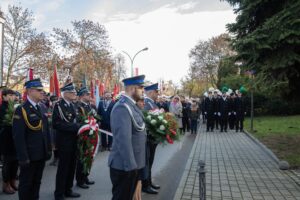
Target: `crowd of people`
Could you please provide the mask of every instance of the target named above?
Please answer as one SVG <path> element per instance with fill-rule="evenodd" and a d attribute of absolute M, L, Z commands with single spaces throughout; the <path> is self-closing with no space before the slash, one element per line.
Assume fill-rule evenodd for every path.
<path fill-rule="evenodd" d="M 25 82 L 26 94 L 26 99 L 22 101 L 20 94 L 8 88 L 2 88 L 2 103 L 0 109 L 0 135 L 2 166 L 3 192 L 7 194 L 13 194 L 18 191 L 19 199 L 23 200 L 34 199 L 39 199 L 39 191 L 43 172 L 46 162 L 52 158 L 50 165 L 57 168 L 54 196 L 56 200 L 60 200 L 66 197 L 77 198 L 81 196 L 72 190 L 74 178 L 78 187 L 87 189 L 96 183 L 89 179 L 89 175 L 84 168 L 83 161 L 78 158 L 78 131 L 83 124 L 82 120 L 89 112 L 98 117 L 97 121 L 102 130 L 101 135 L 100 151 L 110 151 L 108 163 L 112 185 L 112 199 L 120 199 L 137 200 L 141 199 L 141 192 L 152 194 L 158 194 L 160 186 L 152 182 L 152 168 L 158 143 L 146 129 L 143 112 L 155 109 L 161 109 L 174 114 L 181 134 L 189 133 L 196 134 L 202 114 L 203 123 L 207 122 L 207 131 L 212 131 L 220 126 L 221 131 L 227 131 L 227 123 L 230 129 L 242 130 L 245 107 L 241 90 L 234 93 L 223 88 L 222 92 L 210 88 L 202 98 L 189 99 L 178 95 L 170 97 L 159 95 L 158 83 L 144 86 L 145 75 L 127 78 L 123 80 L 125 91 L 114 99 L 112 93 L 107 91 L 97 106 L 91 97 L 90 92 L 86 87 L 76 88 L 72 82 L 65 84 L 60 91 L 62 96 L 49 95 L 45 91 L 39 78 Z M 104 132 L 112 133 L 113 137 Z"/>

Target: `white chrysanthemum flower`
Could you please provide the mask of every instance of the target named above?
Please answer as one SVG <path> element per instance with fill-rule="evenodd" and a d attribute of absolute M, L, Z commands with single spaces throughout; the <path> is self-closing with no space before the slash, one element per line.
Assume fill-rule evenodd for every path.
<path fill-rule="evenodd" d="M 158 116 L 158 118 L 161 122 L 163 120 L 163 116 Z"/>
<path fill-rule="evenodd" d="M 165 124 L 169 123 L 166 121 L 168 120 L 166 120 L 161 121 Z"/>
<path fill-rule="evenodd" d="M 159 129 L 163 131 L 165 130 L 165 126 L 164 125 L 160 125 Z"/>
<path fill-rule="evenodd" d="M 149 121 L 150 120 L 152 119 L 151 116 L 151 115 L 149 115 L 146 117 Z"/>
<path fill-rule="evenodd" d="M 153 119 L 153 121 L 152 119 L 150 123 L 153 125 L 154 125 L 158 122 L 157 121 Z"/>
<path fill-rule="evenodd" d="M 92 129 L 89 131 L 89 135 L 93 135 L 93 131 Z"/>

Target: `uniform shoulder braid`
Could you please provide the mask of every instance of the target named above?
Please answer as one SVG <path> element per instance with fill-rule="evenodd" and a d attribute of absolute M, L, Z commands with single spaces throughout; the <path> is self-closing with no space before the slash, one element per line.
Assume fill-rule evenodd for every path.
<path fill-rule="evenodd" d="M 35 131 L 43 130 L 42 129 L 42 119 L 39 120 L 38 125 L 35 126 L 30 123 L 28 119 L 28 116 L 26 110 L 23 105 L 21 106 L 20 107 L 24 121 L 27 127 L 32 130 Z M 18 116 L 17 114 L 16 117 Z M 16 119 L 15 116 L 14 118 Z"/>

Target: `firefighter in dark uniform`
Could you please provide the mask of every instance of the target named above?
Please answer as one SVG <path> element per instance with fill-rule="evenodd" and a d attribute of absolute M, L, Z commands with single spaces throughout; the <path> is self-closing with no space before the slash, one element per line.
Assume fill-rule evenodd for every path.
<path fill-rule="evenodd" d="M 146 168 L 145 166 L 146 173 L 144 170 L 143 174 L 144 175 L 142 183 L 142 191 L 149 194 L 156 194 L 159 192 L 156 190 L 160 189 L 160 186 L 152 183 L 152 166 L 154 161 L 155 155 L 155 151 L 158 144 L 152 136 L 148 134 L 147 140 L 146 157 Z M 156 105 L 156 101 L 158 97 L 158 83 L 155 84 L 151 85 L 150 85 L 144 88 L 146 95 L 144 99 L 145 103 L 144 110 L 149 111 L 149 110 L 158 109 L 158 106 Z"/>
<path fill-rule="evenodd" d="M 229 102 L 226 92 L 229 90 L 225 87 L 223 87 L 222 90 L 222 96 L 220 100 L 218 101 L 220 102 L 219 105 L 220 123 L 220 128 L 221 128 L 220 132 L 224 132 L 223 131 L 227 132 L 228 123 L 229 107 Z"/>
<path fill-rule="evenodd" d="M 230 92 L 229 97 L 230 95 L 229 100 L 229 117 L 228 119 L 229 123 L 229 127 L 232 131 L 234 129 L 236 116 L 235 117 L 234 112 L 235 98 L 236 98 L 234 93 L 232 92 Z"/>
<path fill-rule="evenodd" d="M 39 103 L 43 98 L 43 87 L 39 78 L 25 82 L 25 86 L 27 94 L 27 100 L 15 110 L 13 118 L 13 137 L 16 149 L 17 157 L 20 165 L 19 186 L 18 191 L 20 200 L 34 200 L 39 199 L 39 193 L 42 176 L 46 160 L 50 159 L 51 155 L 51 144 L 49 131 L 48 120 L 45 113 L 42 113 Z"/>
<path fill-rule="evenodd" d="M 76 166 L 77 138 L 77 133 L 81 125 L 78 121 L 79 121 L 77 112 L 75 106 L 73 102 L 76 98 L 76 91 L 73 83 L 70 83 L 61 88 L 62 99 L 56 103 L 53 110 L 52 119 L 53 128 L 56 130 L 56 143 L 58 150 L 58 156 L 59 160 L 56 177 L 56 186 L 54 194 L 55 196 L 55 200 L 61 200 L 65 197 L 69 197 L 76 198 L 80 197 L 80 194 L 73 192 L 72 189 Z"/>
<path fill-rule="evenodd" d="M 206 116 L 207 122 L 207 130 L 206 130 L 207 132 L 212 131 L 213 133 L 214 125 L 215 105 L 215 101 L 212 96 L 212 91 L 208 91 L 208 96 L 205 100 L 204 105 L 204 110 L 205 110 L 204 112 Z"/>
<path fill-rule="evenodd" d="M 235 98 L 234 109 L 234 113 L 236 117 L 236 132 L 238 132 L 240 130 L 241 133 L 243 130 L 243 125 L 244 117 L 246 113 L 246 109 L 244 99 L 242 96 L 242 94 L 246 92 L 245 88 L 243 87 L 241 87 L 237 92 L 237 97 Z"/>
<path fill-rule="evenodd" d="M 93 111 L 94 115 L 96 111 L 91 107 L 90 102 L 90 94 L 89 90 L 85 87 L 82 87 L 78 92 L 79 100 L 77 104 L 77 107 L 79 115 L 84 119 L 88 119 L 87 118 Z M 88 180 L 88 175 L 90 174 L 85 174 L 83 169 L 83 165 L 79 159 L 77 163 L 76 176 L 77 186 L 84 189 L 88 189 L 90 187 L 87 185 L 92 185 L 96 182 Z"/>

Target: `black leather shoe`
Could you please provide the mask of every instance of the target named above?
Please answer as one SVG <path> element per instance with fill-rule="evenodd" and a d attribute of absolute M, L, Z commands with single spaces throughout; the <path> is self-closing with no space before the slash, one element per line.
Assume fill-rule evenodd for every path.
<path fill-rule="evenodd" d="M 90 187 L 84 183 L 82 184 L 77 183 L 77 186 L 83 189 L 88 189 Z"/>
<path fill-rule="evenodd" d="M 67 193 L 66 192 L 65 197 L 74 198 L 79 198 L 81 195 L 72 191 L 71 191 Z"/>
<path fill-rule="evenodd" d="M 95 184 L 95 181 L 92 181 L 88 180 L 84 183 L 87 185 L 91 185 Z"/>
<path fill-rule="evenodd" d="M 156 190 L 160 189 L 160 186 L 159 185 L 151 184 L 151 187 Z"/>
<path fill-rule="evenodd" d="M 142 192 L 150 194 L 158 194 L 158 191 L 157 191 L 149 186 L 150 187 L 144 188 L 142 188 Z"/>

